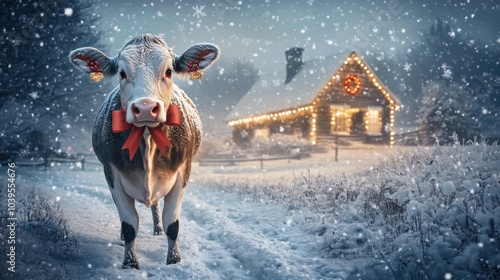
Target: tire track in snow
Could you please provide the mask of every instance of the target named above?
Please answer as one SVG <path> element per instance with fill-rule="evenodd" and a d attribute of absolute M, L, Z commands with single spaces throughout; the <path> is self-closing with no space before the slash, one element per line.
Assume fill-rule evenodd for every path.
<path fill-rule="evenodd" d="M 202 239 L 198 241 L 203 250 L 209 250 L 208 257 L 205 261 L 207 266 L 219 266 L 225 279 L 244 279 L 248 277 L 255 279 L 318 279 L 328 277 L 344 278 L 345 265 L 335 268 L 336 260 L 319 258 L 319 243 L 322 238 L 305 233 L 300 227 L 294 225 L 293 218 L 280 206 L 249 202 L 244 202 L 237 194 L 208 189 L 197 186 L 191 186 L 184 198 L 182 218 L 185 222 L 194 223 L 201 229 Z"/>
<path fill-rule="evenodd" d="M 304 219 L 302 215 L 295 215 L 278 205 L 270 205 L 261 203 L 247 202 L 236 194 L 205 188 L 193 183 L 188 186 L 182 208 L 179 239 L 182 261 L 175 265 L 166 266 L 167 236 L 152 236 L 153 227 L 150 209 L 136 202 L 140 223 L 136 244 L 140 267 L 140 271 L 120 269 L 124 250 L 119 239 L 119 221 L 117 211 L 112 201 L 103 175 L 92 172 L 77 173 L 71 172 L 57 174 L 45 173 L 30 174 L 26 180 L 44 187 L 44 192 L 52 197 L 59 196 L 61 205 L 72 229 L 80 236 L 80 255 L 74 260 L 67 262 L 68 274 L 100 279 L 275 279 L 302 279 L 345 278 L 345 265 L 333 259 L 321 259 L 319 249 L 322 238 L 303 231 L 295 220 Z"/>

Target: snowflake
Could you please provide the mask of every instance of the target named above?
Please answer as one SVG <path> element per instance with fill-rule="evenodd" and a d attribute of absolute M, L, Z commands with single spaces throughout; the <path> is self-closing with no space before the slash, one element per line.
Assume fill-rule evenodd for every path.
<path fill-rule="evenodd" d="M 314 2 L 314 0 L 308 0 L 307 3 L 312 6 Z"/>
<path fill-rule="evenodd" d="M 447 79 L 451 79 L 452 78 L 452 74 L 453 74 L 450 68 L 452 67 L 449 66 L 445 64 L 447 63 L 443 63 L 441 66 L 442 71 L 443 69 L 443 75 L 441 76 Z"/>
<path fill-rule="evenodd" d="M 452 77 L 452 71 L 449 69 L 444 69 L 442 77 L 443 76 L 444 78 L 451 79 Z"/>
<path fill-rule="evenodd" d="M 37 92 L 35 91 L 29 94 L 29 96 L 35 100 L 39 98 L 39 96 Z"/>
<path fill-rule="evenodd" d="M 456 35 L 454 30 L 452 30 L 449 32 L 448 33 L 451 38 L 455 38 Z"/>
<path fill-rule="evenodd" d="M 69 17 L 70 15 L 71 17 L 73 13 L 73 9 L 71 8 L 65 8 L 64 10 L 64 14 Z"/>
<path fill-rule="evenodd" d="M 408 72 L 411 71 L 412 64 L 406 63 L 405 62 L 403 69 L 404 67 L 404 70 Z"/>
<path fill-rule="evenodd" d="M 240 136 L 243 138 L 247 138 L 249 135 L 249 133 L 245 130 L 244 130 L 240 132 Z"/>
<path fill-rule="evenodd" d="M 197 5 L 193 7 L 194 12 L 193 15 L 194 16 L 198 18 L 206 16 L 207 15 L 203 12 L 203 8 L 204 10 L 205 6 L 199 6 Z"/>
<path fill-rule="evenodd" d="M 180 32 L 184 32 L 185 30 L 185 26 L 183 24 L 179 24 L 177 28 L 178 31 Z"/>

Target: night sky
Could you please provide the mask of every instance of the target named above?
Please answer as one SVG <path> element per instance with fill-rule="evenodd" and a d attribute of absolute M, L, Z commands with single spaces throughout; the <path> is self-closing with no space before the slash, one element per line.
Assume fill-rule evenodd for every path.
<path fill-rule="evenodd" d="M 483 1 L 399 1 L 395 0 L 383 1 L 324 1 L 318 0 L 292 1 L 264 0 L 260 1 L 236 0 L 202 1 L 174 1 L 162 0 L 140 1 L 124 1 L 111 0 L 99 2 L 95 10 L 102 17 L 101 26 L 111 36 L 103 41 L 110 46 L 111 55 L 117 54 L 114 50 L 119 49 L 129 37 L 142 33 L 150 33 L 162 35 L 175 52 L 180 54 L 192 44 L 199 42 L 212 42 L 220 46 L 223 56 L 227 58 L 241 57 L 251 60 L 263 74 L 273 71 L 283 71 L 285 58 L 284 52 L 288 47 L 299 46 L 305 48 L 304 59 L 339 53 L 348 53 L 353 50 L 361 54 L 382 53 L 386 57 L 409 51 L 415 43 L 419 42 L 423 32 L 440 18 L 452 26 L 453 32 L 450 36 L 458 34 L 475 41 L 481 48 L 500 43 L 500 2 L 495 0 Z"/>

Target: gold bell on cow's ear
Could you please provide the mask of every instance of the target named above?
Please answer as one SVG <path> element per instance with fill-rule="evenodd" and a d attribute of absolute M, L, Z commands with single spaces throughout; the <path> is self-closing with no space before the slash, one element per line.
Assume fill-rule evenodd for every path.
<path fill-rule="evenodd" d="M 90 71 L 89 76 L 91 80 L 95 82 L 99 82 L 104 78 L 104 74 L 97 61 L 90 61 L 89 60 L 88 65 Z"/>
<path fill-rule="evenodd" d="M 196 60 L 193 64 L 192 60 L 189 64 L 188 72 L 191 80 L 199 80 L 203 77 L 203 73 L 199 68 L 199 62 L 197 61 Z"/>
<path fill-rule="evenodd" d="M 103 73 L 101 72 L 90 72 L 90 74 L 89 75 L 91 80 L 95 82 L 100 82 L 104 77 Z"/>

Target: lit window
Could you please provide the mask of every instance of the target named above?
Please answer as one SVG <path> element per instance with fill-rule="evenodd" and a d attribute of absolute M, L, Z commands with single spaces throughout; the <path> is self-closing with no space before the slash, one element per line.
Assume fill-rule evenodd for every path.
<path fill-rule="evenodd" d="M 365 126 L 367 134 L 381 134 L 382 128 L 382 108 L 380 107 L 369 107 L 367 111 L 366 110 L 365 121 Z"/>

